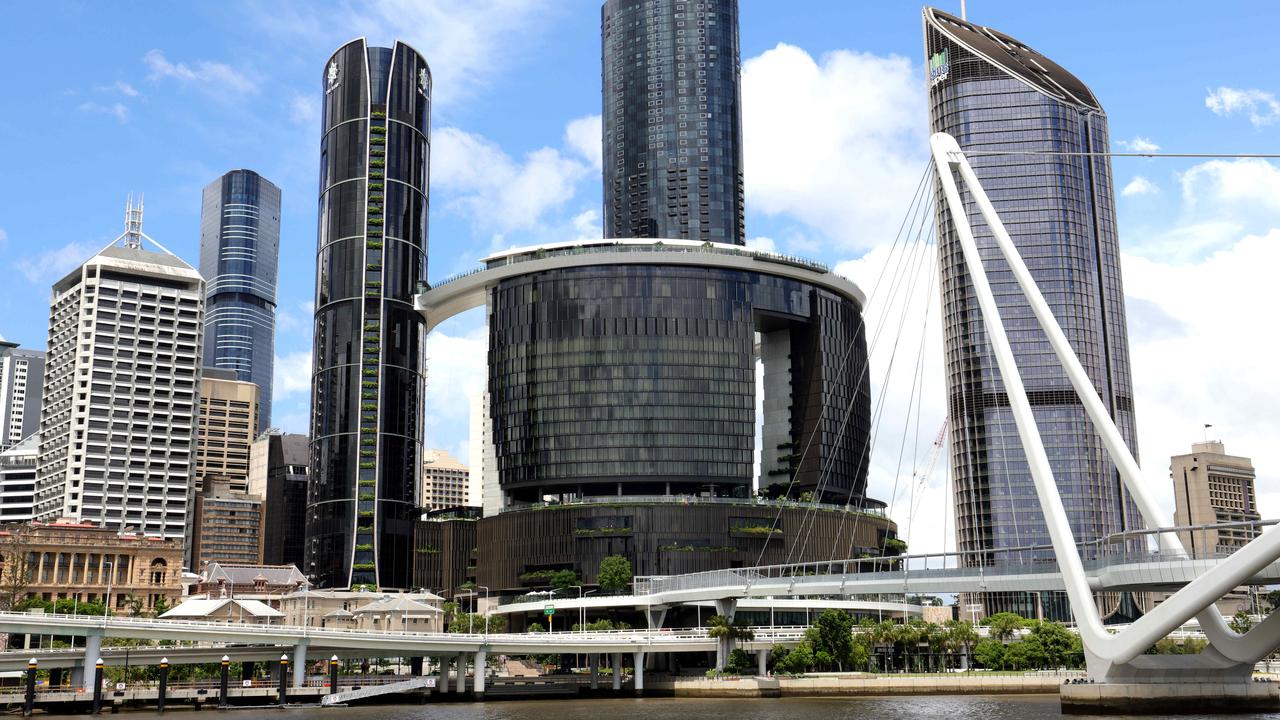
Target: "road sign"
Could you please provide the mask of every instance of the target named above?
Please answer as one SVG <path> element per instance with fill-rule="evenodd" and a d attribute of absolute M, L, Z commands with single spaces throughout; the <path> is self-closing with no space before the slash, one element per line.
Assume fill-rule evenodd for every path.
<path fill-rule="evenodd" d="M 551 618 L 555 613 L 555 607 L 552 605 L 546 605 L 544 608 L 544 615 Z"/>

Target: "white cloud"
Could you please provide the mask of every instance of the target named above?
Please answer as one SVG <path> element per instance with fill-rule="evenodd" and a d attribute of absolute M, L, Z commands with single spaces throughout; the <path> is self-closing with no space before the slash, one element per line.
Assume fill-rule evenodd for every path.
<path fill-rule="evenodd" d="M 123 104 L 119 102 L 105 105 L 90 101 L 81 104 L 78 109 L 83 112 L 106 114 L 114 117 L 122 123 L 127 121 L 128 117 L 128 108 Z"/>
<path fill-rule="evenodd" d="M 510 157 L 497 145 L 481 136 L 452 127 L 445 127 L 433 133 L 432 186 L 452 194 L 447 206 L 466 212 L 477 226 L 501 233 L 513 230 L 532 228 L 547 211 L 561 206 L 574 196 L 576 183 L 589 173 L 585 163 L 565 156 L 557 149 L 545 147 L 530 152 L 518 161 Z"/>
<path fill-rule="evenodd" d="M 56 281 L 88 259 L 100 249 L 99 245 L 82 242 L 70 242 L 58 248 L 17 260 L 13 265 L 28 281 L 34 284 Z"/>
<path fill-rule="evenodd" d="M 762 250 L 768 252 L 777 252 L 776 242 L 771 238 L 764 236 L 746 238 L 745 247 Z"/>
<path fill-rule="evenodd" d="M 1238 89 L 1223 86 L 1209 91 L 1204 101 L 1206 107 L 1219 116 L 1227 116 L 1242 112 L 1247 114 L 1251 123 L 1256 127 L 1273 124 L 1280 116 L 1280 102 L 1273 93 L 1256 89 Z"/>
<path fill-rule="evenodd" d="M 1144 176 L 1136 176 L 1121 190 L 1121 195 L 1125 197 L 1148 194 L 1155 194 L 1159 192 L 1158 187 Z"/>
<path fill-rule="evenodd" d="M 743 64 L 742 82 L 746 200 L 751 209 L 771 215 L 787 214 L 813 228 L 846 249 L 866 249 L 892 238 L 928 162 L 926 127 L 922 114 L 925 103 L 918 67 L 902 56 L 887 57 L 842 50 L 825 55 L 818 61 L 798 47 L 782 44 Z"/>
<path fill-rule="evenodd" d="M 422 53 L 432 68 L 434 105 L 447 107 L 485 87 L 500 69 L 514 65 L 554 18 L 560 6 L 540 0 L 375 0 L 363 3 L 346 3 L 317 14 L 312 3 L 279 1 L 257 3 L 257 22 L 267 29 L 295 38 L 302 37 L 327 53 L 339 44 L 357 36 L 365 36 L 371 45 L 388 46 L 398 37 Z"/>
<path fill-rule="evenodd" d="M 1234 205 L 1249 208 L 1262 208 L 1272 211 L 1280 209 L 1280 168 L 1264 159 L 1245 158 L 1232 160 L 1213 160 L 1194 166 L 1179 176 L 1182 187 L 1184 200 L 1189 204 L 1204 203 L 1215 212 L 1219 211 L 1221 205 Z"/>
<path fill-rule="evenodd" d="M 126 97 L 136 97 L 141 93 L 129 83 L 122 81 L 118 81 L 114 84 L 114 88 Z"/>
<path fill-rule="evenodd" d="M 1140 136 L 1136 136 L 1131 140 L 1116 140 L 1116 145 L 1123 150 L 1139 153 L 1154 153 L 1160 150 L 1160 146 L 1153 142 L 1147 138 Z"/>
<path fill-rule="evenodd" d="M 162 50 L 154 49 L 147 52 L 143 59 L 151 71 L 149 77 L 153 81 L 168 78 L 177 80 L 184 84 L 194 84 L 203 91 L 220 95 L 249 94 L 257 93 L 259 89 L 258 82 L 243 72 L 237 70 L 226 64 L 212 61 L 196 61 L 192 67 L 182 62 L 174 63 L 169 61 Z"/>
<path fill-rule="evenodd" d="M 1223 438 L 1228 453 L 1251 456 L 1258 471 L 1257 490 L 1262 517 L 1275 517 L 1280 509 L 1280 450 L 1273 441 L 1280 433 L 1280 418 L 1273 410 L 1280 405 L 1280 387 L 1274 380 L 1274 360 L 1280 352 L 1280 337 L 1254 313 L 1241 308 L 1262 309 L 1273 306 L 1274 268 L 1280 265 L 1280 228 L 1247 236 L 1197 262 L 1183 263 L 1124 255 L 1122 262 L 1128 309 L 1139 445 L 1146 477 L 1172 516 L 1172 490 L 1167 471 L 1169 456 L 1189 452 L 1191 443 L 1202 439 L 1203 423 L 1214 424 L 1209 436 Z M 1159 315 L 1152 323 L 1152 310 Z"/>
<path fill-rule="evenodd" d="M 277 355 L 274 360 L 273 373 L 273 404 L 279 405 L 284 403 L 293 396 L 299 393 L 305 393 L 308 398 L 311 390 L 312 366 L 311 352 L 307 350 L 283 355 Z"/>
<path fill-rule="evenodd" d="M 320 99 L 315 93 L 295 93 L 290 100 L 289 105 L 290 119 L 295 124 L 310 127 L 318 127 L 320 112 Z"/>
<path fill-rule="evenodd" d="M 473 399 L 483 391 L 487 381 L 487 330 L 482 321 L 480 325 L 458 335 L 451 335 L 439 328 L 428 335 L 426 351 L 428 373 L 426 396 L 426 442 L 429 447 L 450 447 L 466 437 L 469 430 L 468 420 L 473 409 Z M 468 458 L 461 454 L 464 463 Z"/>
<path fill-rule="evenodd" d="M 575 119 L 568 124 L 565 131 L 565 143 L 590 163 L 599 172 L 602 168 L 602 116 L 597 114 Z"/>
<path fill-rule="evenodd" d="M 8 239 L 8 235 L 6 231 L 2 228 L 0 228 L 0 249 L 2 249 L 7 245 Z"/>

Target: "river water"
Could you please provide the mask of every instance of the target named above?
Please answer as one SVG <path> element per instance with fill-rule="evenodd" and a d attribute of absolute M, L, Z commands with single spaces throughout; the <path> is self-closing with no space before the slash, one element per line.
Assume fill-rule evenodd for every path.
<path fill-rule="evenodd" d="M 636 718 L 644 720 L 809 720 L 829 718 L 839 720 L 895 720 L 971 718 L 982 720 L 1033 720 L 1060 717 L 1088 720 L 1091 716 L 1062 716 L 1057 696 L 939 696 L 858 698 L 706 699 L 647 698 L 643 699 L 553 699 L 402 706 L 370 706 L 351 708 L 246 709 L 218 715 L 229 720 L 488 720 L 625 720 Z M 1192 720 L 1221 717 L 1245 720 L 1267 718 L 1280 719 L 1280 714 L 1178 715 L 1177 720 Z"/>

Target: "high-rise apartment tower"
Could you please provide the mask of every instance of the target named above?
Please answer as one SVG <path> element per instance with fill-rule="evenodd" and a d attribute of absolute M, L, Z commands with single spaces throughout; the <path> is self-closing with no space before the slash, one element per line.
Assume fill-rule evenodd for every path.
<path fill-rule="evenodd" d="M 737 0 L 607 0 L 602 8 L 604 235 L 619 238 L 674 238 L 738 244 L 745 243 L 739 44 Z"/>
<path fill-rule="evenodd" d="M 279 188 L 251 170 L 239 169 L 227 173 L 204 189 L 201 225 L 200 271 L 206 281 L 205 341 L 203 355 L 205 366 L 235 371 L 237 380 L 252 382 L 258 386 L 258 405 L 260 412 L 254 434 L 262 432 L 269 423 L 273 374 L 275 317 L 279 247 L 281 194 Z"/>
<path fill-rule="evenodd" d="M 197 271 L 172 253 L 143 250 L 142 205 L 126 211 L 126 233 L 53 285 L 37 467 L 35 520 L 47 521 L 64 518 L 93 521 L 106 527 L 182 539 L 188 521 L 188 499 L 193 471 L 203 317 L 204 282 Z"/>
<path fill-rule="evenodd" d="M 15 344 L 0 341 L 0 452 L 13 446 L 34 433 L 38 428 L 46 352 L 21 349 Z"/>
<path fill-rule="evenodd" d="M 924 24 L 931 131 L 952 134 L 971 162 L 1074 349 L 1130 447 L 1136 454 L 1136 430 L 1119 257 L 1106 115 L 1094 94 L 1067 70 L 1008 35 L 926 7 Z M 998 551 L 1018 546 L 1050 544 L 1046 526 L 948 209 L 939 201 L 937 214 L 949 408 L 951 418 L 950 451 L 955 486 L 958 550 L 987 552 L 990 560 L 1052 560 L 1052 555 L 1012 556 Z M 1140 519 L 1082 405 L 1003 261 L 989 260 L 992 284 L 1076 539 L 1085 542 L 1140 525 Z M 979 247 L 995 255 L 993 238 L 967 192 L 961 194 Z M 1015 599 L 987 598 L 987 613 L 1010 610 L 1035 618 L 1034 597 L 1027 593 Z M 1054 619 L 1068 617 L 1064 595 L 1052 594 L 1053 606 L 1040 609 Z M 980 154 L 991 151 L 1040 154 Z"/>
<path fill-rule="evenodd" d="M 408 588 L 411 582 L 413 526 L 417 515 L 417 488 L 421 470 L 425 324 L 413 305 L 415 293 L 426 278 L 429 134 L 431 75 L 424 57 L 400 41 L 390 48 L 368 47 L 362 38 L 342 46 L 325 64 L 321 77 L 323 97 L 312 407 L 311 464 L 304 571 L 319 588 L 373 585 L 384 588 Z"/>

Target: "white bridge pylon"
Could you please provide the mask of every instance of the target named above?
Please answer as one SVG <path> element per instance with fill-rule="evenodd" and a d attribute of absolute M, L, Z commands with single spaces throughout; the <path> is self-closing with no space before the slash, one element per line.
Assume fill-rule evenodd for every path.
<path fill-rule="evenodd" d="M 973 169 L 953 136 L 936 132 L 929 141 L 941 185 L 1004 385 L 1087 657 L 1090 676 L 1100 680 L 1177 680 L 1214 674 L 1239 677 L 1280 644 L 1280 613 L 1274 613 L 1244 636 L 1231 631 L 1213 603 L 1265 567 L 1280 558 L 1280 532 L 1268 530 L 1125 629 L 1114 634 L 1107 630 L 1093 601 L 1081 559 L 1005 329 L 958 188 L 957 177 L 963 181 L 1067 375 L 1150 530 L 1171 526 L 1142 480 L 1139 467 L 981 185 Z M 1209 643 L 1194 667 L 1155 656 L 1141 657 L 1146 649 L 1196 615 Z M 1174 532 L 1159 534 L 1160 552 L 1184 557 L 1186 553 Z"/>

